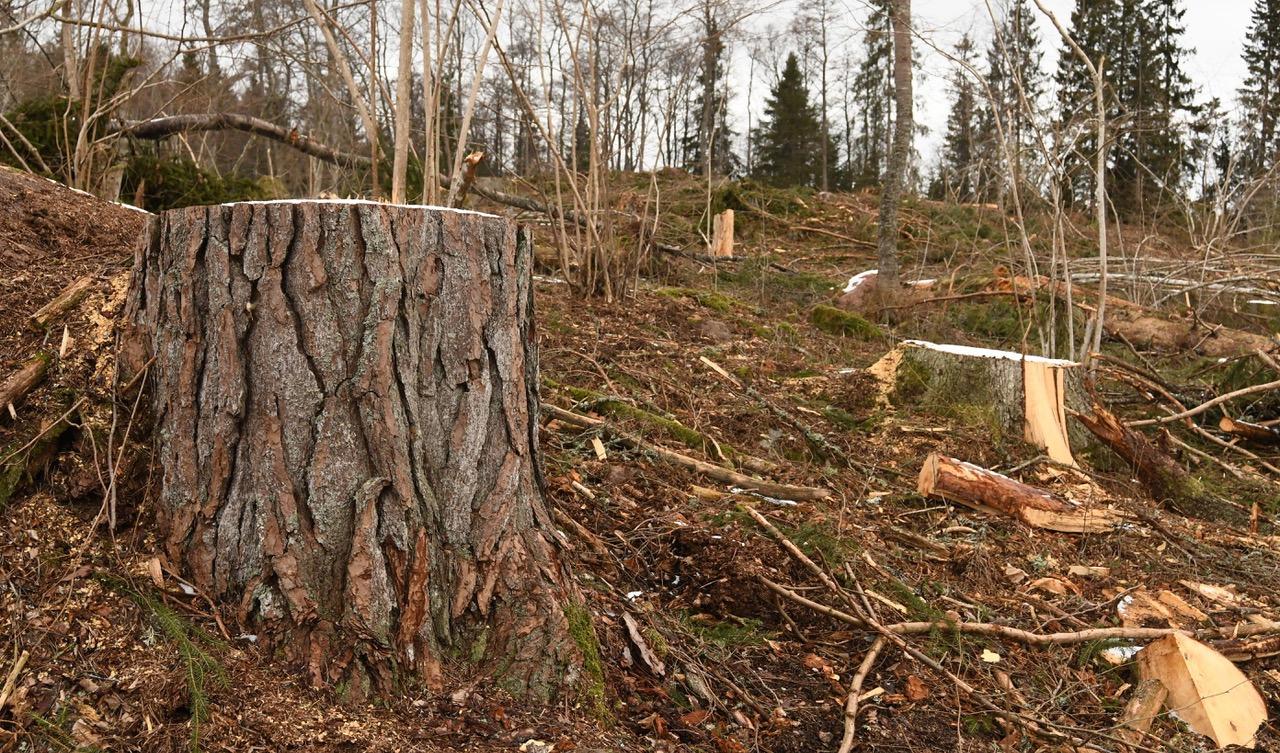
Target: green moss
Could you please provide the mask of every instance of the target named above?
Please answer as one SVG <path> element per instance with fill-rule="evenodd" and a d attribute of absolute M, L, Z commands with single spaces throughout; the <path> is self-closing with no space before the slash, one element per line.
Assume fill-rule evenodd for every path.
<path fill-rule="evenodd" d="M 0 509 L 3 509 L 23 485 L 33 481 L 56 452 L 63 435 L 71 428 L 71 423 L 66 419 L 47 429 L 33 442 L 29 440 L 18 440 L 11 445 L 0 450 L 0 459 L 8 458 L 0 468 Z M 30 446 L 22 449 L 30 441 Z"/>
<path fill-rule="evenodd" d="M 716 291 L 677 287 L 666 287 L 654 291 L 659 295 L 670 298 L 689 297 L 703 307 L 722 314 L 730 313 L 736 309 L 750 309 L 751 307 L 739 300 L 720 292 Z"/>
<path fill-rule="evenodd" d="M 485 627 L 480 630 L 471 643 L 470 650 L 470 659 L 472 664 L 478 664 L 484 660 L 489 634 L 489 628 Z"/>
<path fill-rule="evenodd" d="M 610 717 L 606 701 L 604 675 L 599 645 L 591 615 L 583 604 L 568 604 L 564 609 L 571 637 L 578 647 L 583 659 L 583 689 L 590 712 L 598 718 L 603 719 Z"/>
<path fill-rule="evenodd" d="M 846 311 L 826 304 L 819 304 L 810 310 L 810 322 L 819 329 L 832 335 L 850 337 L 861 340 L 879 339 L 884 334 L 881 328 L 855 313 Z"/>
<path fill-rule="evenodd" d="M 670 654 L 670 646 L 665 636 L 654 628 L 650 627 L 646 627 L 643 631 L 644 638 L 655 655 L 660 659 L 664 659 Z"/>
<path fill-rule="evenodd" d="M 771 633 L 763 628 L 763 622 L 757 619 L 732 616 L 728 619 L 708 624 L 692 619 L 687 613 L 684 620 L 689 630 L 703 640 L 723 648 L 731 648 L 755 645 L 763 645 Z"/>
<path fill-rule="evenodd" d="M 975 714 L 965 716 L 962 723 L 966 734 L 973 736 L 994 737 L 999 734 L 1000 728 L 996 722 L 994 717 L 988 714 Z"/>
<path fill-rule="evenodd" d="M 1024 330 L 1027 324 L 1026 315 L 1019 307 L 1006 300 L 995 300 L 985 303 L 959 304 L 949 310 L 949 317 L 956 326 L 967 333 L 993 339 L 1003 343 L 1020 341 Z"/>
<path fill-rule="evenodd" d="M 837 566 L 856 552 L 855 547 L 831 531 L 827 525 L 813 521 L 805 521 L 794 527 L 778 526 L 780 530 L 807 555 L 833 566 Z"/>

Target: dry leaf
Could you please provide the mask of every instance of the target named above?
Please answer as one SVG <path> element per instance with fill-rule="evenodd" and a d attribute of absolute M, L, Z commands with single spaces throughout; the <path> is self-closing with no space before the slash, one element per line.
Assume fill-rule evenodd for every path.
<path fill-rule="evenodd" d="M 1138 654 L 1137 659 L 1141 678 L 1160 680 L 1169 691 L 1165 706 L 1172 710 L 1194 730 L 1213 739 L 1218 746 L 1239 745 L 1253 749 L 1255 732 L 1267 719 L 1265 703 L 1255 687 L 1231 661 L 1210 647 L 1182 634 L 1173 634 L 1153 642 Z"/>
<path fill-rule="evenodd" d="M 930 691 L 923 681 L 915 675 L 909 675 L 906 680 L 904 689 L 904 693 L 908 700 L 915 702 L 923 701 L 930 696 Z"/>
<path fill-rule="evenodd" d="M 628 612 L 623 612 L 623 620 L 626 626 L 629 637 L 639 652 L 640 657 L 653 673 L 662 677 L 665 673 L 665 667 L 662 661 L 652 651 L 645 640 L 634 617 Z"/>
<path fill-rule="evenodd" d="M 702 723 L 708 717 L 709 713 L 706 709 L 696 709 L 685 714 L 680 717 L 681 721 L 687 726 L 694 727 Z"/>
<path fill-rule="evenodd" d="M 1050 577 L 1043 577 L 1031 582 L 1027 588 L 1031 590 L 1039 590 L 1058 595 L 1065 595 L 1070 592 L 1079 593 L 1079 589 L 1073 584 L 1060 578 Z"/>
<path fill-rule="evenodd" d="M 1028 574 L 1023 570 L 1011 565 L 1006 565 L 1004 569 L 1005 576 L 1015 585 L 1020 584 L 1027 580 Z"/>

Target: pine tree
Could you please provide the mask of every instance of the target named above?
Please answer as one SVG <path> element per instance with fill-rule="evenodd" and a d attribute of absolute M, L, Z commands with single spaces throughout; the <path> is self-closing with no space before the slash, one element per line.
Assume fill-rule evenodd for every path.
<path fill-rule="evenodd" d="M 1010 0 L 997 24 L 987 55 L 986 87 L 990 97 L 982 108 L 977 160 L 980 164 L 978 194 L 985 199 L 996 199 L 1002 196 L 1007 181 L 1013 176 L 1024 177 L 1024 154 L 1029 150 L 1032 133 L 1030 124 L 1034 109 L 1045 90 L 1045 77 L 1041 67 L 1042 52 L 1040 39 L 1035 29 L 1034 14 L 1029 0 Z M 1000 140 L 1003 133 L 1007 145 Z M 1012 158 L 1013 165 L 1006 164 Z"/>
<path fill-rule="evenodd" d="M 1280 151 L 1280 77 L 1280 0 L 1255 0 L 1250 26 L 1243 54 L 1248 73 L 1238 93 L 1242 114 L 1241 153 L 1242 169 L 1252 175 L 1261 175 L 1273 166 Z"/>
<path fill-rule="evenodd" d="M 948 119 L 939 174 L 939 184 L 935 193 L 938 198 L 953 197 L 962 201 L 971 201 L 975 199 L 979 164 L 978 139 L 980 125 L 978 104 L 974 83 L 969 72 L 973 68 L 975 47 L 972 40 L 966 33 L 957 45 L 955 53 L 958 62 L 957 69 L 952 75 L 952 86 L 955 96 Z"/>
<path fill-rule="evenodd" d="M 809 95 L 796 55 L 790 54 L 779 79 L 766 102 L 764 121 L 753 135 L 757 157 L 756 176 L 774 185 L 787 186 L 802 185 L 815 187 L 820 179 L 818 154 L 822 136 L 819 118 L 809 100 Z"/>

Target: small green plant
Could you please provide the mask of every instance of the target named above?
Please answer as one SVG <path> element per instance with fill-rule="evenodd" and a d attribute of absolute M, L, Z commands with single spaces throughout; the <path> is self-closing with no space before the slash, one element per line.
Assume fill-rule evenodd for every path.
<path fill-rule="evenodd" d="M 222 688 L 228 684 L 225 669 L 209 650 L 223 651 L 226 645 L 206 631 L 194 625 L 154 596 L 137 589 L 123 579 L 103 578 L 104 584 L 128 598 L 139 606 L 162 635 L 178 649 L 187 683 L 191 728 L 189 750 L 196 753 L 200 750 L 201 725 L 209 718 L 208 697 L 207 693 L 210 686 Z"/>
<path fill-rule="evenodd" d="M 730 648 L 763 644 L 770 633 L 763 628 L 763 624 L 759 619 L 731 616 L 727 619 L 708 624 L 693 619 L 686 613 L 684 621 L 691 632 L 703 640 L 723 648 Z"/>

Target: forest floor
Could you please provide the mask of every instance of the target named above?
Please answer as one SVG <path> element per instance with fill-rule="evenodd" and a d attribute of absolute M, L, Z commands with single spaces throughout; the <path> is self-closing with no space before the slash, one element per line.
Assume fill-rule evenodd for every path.
<path fill-rule="evenodd" d="M 1207 628 L 1280 617 L 1277 477 L 1252 473 L 1253 460 L 1227 455 L 1239 477 L 1215 461 L 1222 449 L 1180 434 L 1193 452 L 1163 444 L 1225 501 L 1207 520 L 1160 507 L 1132 477 L 1125 463 L 1097 445 L 1079 450 L 1087 475 L 1050 469 L 1020 437 L 999 436 L 985 412 L 889 403 L 868 367 L 905 337 L 1017 350 L 1044 301 L 966 295 L 1004 266 L 1022 268 L 1008 219 L 992 208 L 916 201 L 904 212 L 904 277 L 935 279 L 930 302 L 903 309 L 892 326 L 873 327 L 825 312 L 851 275 L 874 265 L 875 197 L 867 195 L 820 196 L 739 187 L 716 199 L 738 208 L 738 260 L 714 265 L 660 257 L 632 296 L 614 304 L 575 296 L 551 270 L 539 270 L 536 300 L 545 404 L 596 416 L 647 442 L 782 483 L 833 490 L 825 500 L 792 502 L 739 491 L 617 441 L 617 432 L 583 431 L 544 414 L 542 437 L 548 492 L 567 538 L 570 563 L 593 616 L 601 661 L 578 696 L 550 711 L 526 708 L 490 688 L 349 707 L 276 662 L 158 562 L 152 508 L 156 481 L 142 432 L 126 437 L 138 403 L 112 397 L 113 321 L 119 313 L 140 214 L 7 171 L 0 171 L 0 380 L 39 352 L 55 353 L 47 382 L 0 418 L 0 464 L 38 454 L 0 495 L 0 684 L 23 652 L 30 654 L 7 699 L 0 695 L 0 751 L 91 750 L 323 751 L 566 750 L 834 751 L 841 740 L 848 685 L 876 635 L 775 595 L 765 578 L 841 610 L 847 607 L 743 509 L 751 506 L 847 589 L 864 588 L 881 620 L 990 622 L 1042 633 L 1122 625 Z M 1108 649 L 1142 642 L 1110 640 L 1043 647 L 936 629 L 907 643 L 1002 708 L 1026 712 L 1108 751 L 1136 679 L 1133 661 L 1109 659 Z M 859 707 L 856 751 L 1072 750 L 996 717 L 950 678 L 891 644 L 870 668 Z M 1131 522 L 1106 533 L 1061 534 L 919 496 L 916 475 L 931 452 L 942 452 L 1052 489 L 1088 483 Z M 1109 342 L 1106 352 L 1164 376 L 1191 402 L 1276 377 L 1253 360 L 1150 352 Z M 659 233 L 687 245 L 698 210 L 695 181 L 665 175 L 664 200 L 676 218 Z M 29 315 L 84 274 L 101 281 L 66 319 L 41 332 L 27 325 Z M 1212 745 L 1174 717 L 1162 715 L 1142 748 L 1193 752 Z M 1185 240 L 1135 227 L 1129 250 L 1173 263 L 1193 255 Z M 1098 392 L 1121 415 L 1158 416 L 1146 395 L 1104 378 Z M 1280 696 L 1280 659 L 1262 658 L 1239 665 L 1269 702 Z M 1252 304 L 1221 307 L 1234 325 L 1273 335 L 1280 318 Z M 1265 392 L 1246 401 L 1255 420 L 1280 417 L 1280 400 Z M 1267 722 L 1256 739 L 1258 749 L 1280 750 L 1280 730 Z M 1089 246 L 1082 235 L 1068 249 L 1083 257 Z M 1275 448 L 1252 450 L 1277 465 Z"/>

